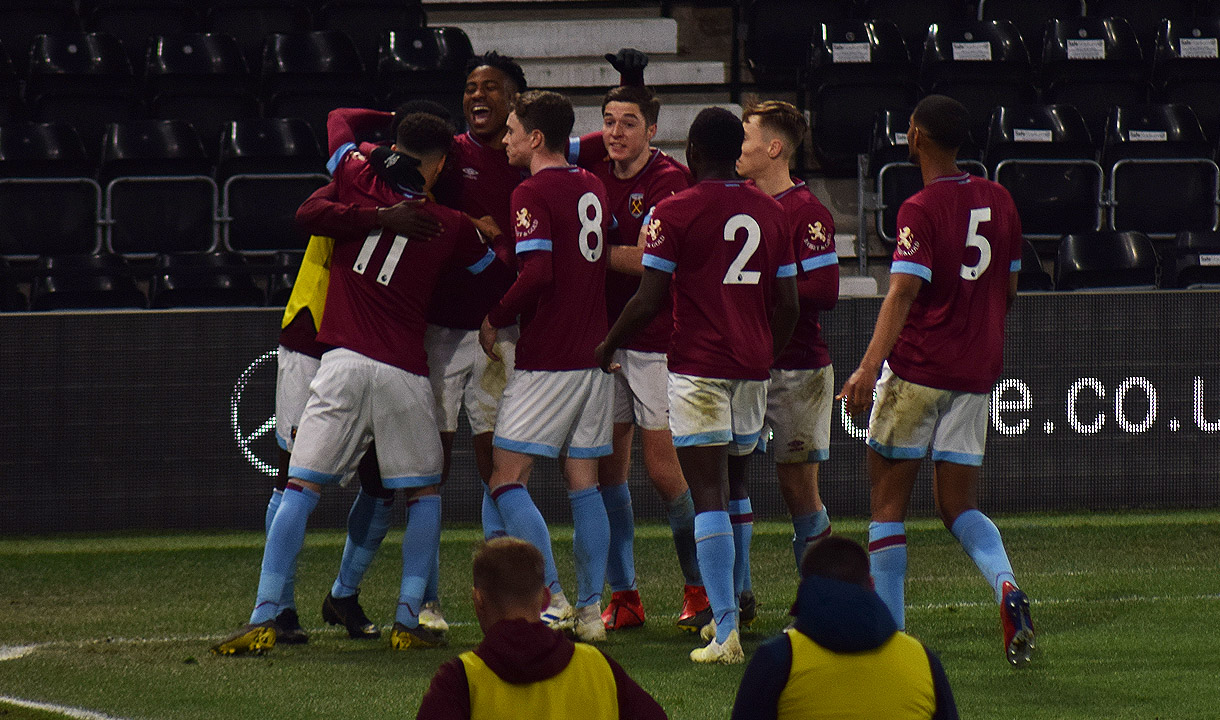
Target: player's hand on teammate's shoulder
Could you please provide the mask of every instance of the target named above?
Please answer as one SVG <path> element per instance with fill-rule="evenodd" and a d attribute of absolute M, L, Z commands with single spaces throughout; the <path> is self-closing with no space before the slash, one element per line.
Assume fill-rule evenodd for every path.
<path fill-rule="evenodd" d="M 644 85 L 643 72 L 649 61 L 648 54 L 633 48 L 622 48 L 616 54 L 607 53 L 604 57 L 620 75 L 623 85 Z"/>
<path fill-rule="evenodd" d="M 424 241 L 432 239 L 440 235 L 444 227 L 431 215 L 421 210 L 419 201 L 402 201 L 392 206 L 379 208 L 377 212 L 378 224 L 383 228 L 416 241 Z"/>

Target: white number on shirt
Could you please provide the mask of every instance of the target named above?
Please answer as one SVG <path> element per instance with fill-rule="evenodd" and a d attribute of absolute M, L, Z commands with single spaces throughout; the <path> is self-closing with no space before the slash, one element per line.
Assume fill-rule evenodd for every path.
<path fill-rule="evenodd" d="M 603 211 L 600 201 L 594 192 L 585 192 L 578 201 L 578 214 L 580 223 L 579 244 L 582 255 L 590 262 L 597 262 L 602 255 L 603 247 L 603 236 L 602 227 Z M 589 216 L 589 209 L 593 208 L 593 216 Z"/>
<path fill-rule="evenodd" d="M 746 236 L 744 245 L 729 267 L 723 279 L 723 285 L 748 284 L 753 285 L 759 283 L 762 274 L 758 271 L 747 271 L 743 269 L 758 248 L 761 240 L 761 230 L 756 220 L 747 214 L 737 214 L 730 218 L 724 228 L 724 241 L 735 242 L 737 230 L 746 229 Z"/>
<path fill-rule="evenodd" d="M 405 249 L 408 240 L 404 236 L 396 235 L 393 240 L 393 244 L 386 256 L 377 277 L 377 282 L 383 285 L 388 285 Z M 353 270 L 358 274 L 364 274 L 383 231 L 378 228 L 369 233 L 353 266 Z"/>
<path fill-rule="evenodd" d="M 971 209 L 966 243 L 966 247 L 977 247 L 979 251 L 979 260 L 973 265 L 967 265 L 963 263 L 960 269 L 960 276 L 966 280 L 976 280 L 986 271 L 990 264 L 992 252 L 988 239 L 977 232 L 979 223 L 991 221 L 991 207 Z"/>

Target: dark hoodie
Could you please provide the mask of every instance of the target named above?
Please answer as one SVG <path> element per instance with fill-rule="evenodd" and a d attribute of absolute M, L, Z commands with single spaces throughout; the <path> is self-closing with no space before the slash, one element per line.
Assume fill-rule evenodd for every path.
<path fill-rule="evenodd" d="M 875 591 L 853 584 L 817 575 L 806 578 L 801 584 L 791 614 L 795 616 L 794 628 L 825 649 L 838 653 L 853 653 L 880 648 L 898 631 L 890 612 Z M 792 651 L 789 636 L 785 633 L 762 644 L 750 662 L 742 679 L 732 714 L 733 720 L 776 718 L 779 698 L 788 681 L 792 662 Z M 925 648 L 930 665 L 936 698 L 936 709 L 931 720 L 957 720 L 958 716 L 949 683 L 939 660 L 935 654 Z"/>
<path fill-rule="evenodd" d="M 575 651 L 574 643 L 561 632 L 550 628 L 543 623 L 524 620 L 507 620 L 494 624 L 474 651 L 500 679 L 513 684 L 533 683 L 553 677 L 566 668 Z M 471 716 L 469 687 L 464 664 L 460 658 L 452 658 L 439 667 L 422 701 L 417 718 L 431 720 L 463 720 Z M 610 656 L 605 656 L 615 678 L 620 718 L 638 718 L 642 720 L 663 720 L 668 716 L 659 704 L 644 690 Z"/>

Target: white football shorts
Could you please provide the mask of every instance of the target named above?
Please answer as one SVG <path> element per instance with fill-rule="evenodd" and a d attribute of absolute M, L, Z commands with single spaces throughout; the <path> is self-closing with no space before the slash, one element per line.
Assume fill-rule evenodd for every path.
<path fill-rule="evenodd" d="M 877 394 L 869 421 L 868 445 L 884 457 L 895 460 L 924 458 L 931 444 L 933 460 L 973 466 L 981 466 L 985 448 L 990 395 L 938 389 L 912 383 L 899 378 L 885 362 L 876 387 Z"/>
<path fill-rule="evenodd" d="M 474 435 L 493 432 L 503 393 L 513 369 L 516 343 L 519 337 L 519 329 L 516 325 L 498 330 L 496 349 L 502 362 L 493 362 L 484 352 L 479 344 L 477 330 L 452 329 L 430 324 L 426 328 L 424 344 L 428 357 L 430 380 L 435 398 L 437 422 L 441 432 L 456 432 L 460 408 L 464 406 Z"/>
<path fill-rule="evenodd" d="M 692 447 L 728 444 L 730 455 L 747 455 L 754 451 L 761 433 L 766 407 L 768 381 L 709 378 L 670 372 L 668 376 L 668 395 L 670 407 L 670 425 L 675 447 Z"/>
<path fill-rule="evenodd" d="M 613 360 L 621 365 L 620 370 L 613 374 L 614 396 L 614 423 L 632 423 L 646 430 L 669 430 L 668 374 L 666 354 L 620 349 L 615 352 Z"/>
<path fill-rule="evenodd" d="M 336 484 L 355 467 L 372 440 L 376 439 L 377 458 L 384 486 L 389 489 L 421 487 L 440 483 L 442 460 L 440 438 L 435 421 L 432 391 L 427 378 L 369 358 L 350 350 L 339 348 L 325 353 L 311 387 L 311 395 L 301 420 L 289 473 L 290 477 L 320 484 Z"/>
<path fill-rule="evenodd" d="M 293 449 L 296 432 L 310 395 L 309 387 L 319 367 L 320 360 L 309 355 L 289 349 L 281 345 L 278 349 L 277 358 L 277 372 L 275 402 L 276 434 L 277 444 L 281 449 L 291 453 Z"/>
<path fill-rule="evenodd" d="M 771 430 L 770 444 L 774 451 L 775 463 L 794 464 L 821 462 L 829 458 L 831 420 L 834 403 L 834 382 L 833 367 L 828 365 L 818 369 L 783 370 L 772 369 L 768 391 L 765 423 Z M 762 437 L 767 438 L 768 434 L 765 430 Z"/>
<path fill-rule="evenodd" d="M 573 458 L 591 458 L 609 455 L 612 451 L 612 417 L 611 412 L 612 378 L 597 368 L 568 371 L 540 371 L 518 370 L 514 372 L 504 393 L 500 416 L 493 442 L 495 447 L 526 454 L 557 458 L 562 452 Z"/>

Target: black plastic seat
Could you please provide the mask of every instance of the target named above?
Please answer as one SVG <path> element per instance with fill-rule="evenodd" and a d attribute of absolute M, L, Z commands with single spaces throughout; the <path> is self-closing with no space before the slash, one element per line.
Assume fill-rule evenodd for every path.
<path fill-rule="evenodd" d="M 304 251 L 280 251 L 275 253 L 272 263 L 272 269 L 268 285 L 268 306 L 286 306 L 292 292 L 304 255 Z"/>
<path fill-rule="evenodd" d="M 149 256 L 165 252 L 205 251 L 213 249 L 217 241 L 218 190 L 211 174 L 211 166 L 198 136 L 188 122 L 177 120 L 146 120 L 131 123 L 111 125 L 105 139 L 99 177 L 105 188 L 105 223 L 107 227 L 107 248 L 114 253 Z"/>
<path fill-rule="evenodd" d="M 117 38 L 105 33 L 38 34 L 32 46 L 25 95 L 32 119 L 45 122 L 61 121 L 71 123 L 80 134 L 90 157 L 97 159 L 102 136 L 108 123 L 135 121 L 143 112 L 131 66 L 123 47 Z"/>
<path fill-rule="evenodd" d="M 1163 264 L 1161 287 L 1166 288 L 1203 289 L 1220 289 L 1220 231 L 1185 231 L 1177 235 L 1170 255 Z"/>
<path fill-rule="evenodd" d="M 920 84 L 923 92 L 947 95 L 961 101 L 970 112 L 972 134 L 976 139 L 985 137 L 992 111 L 996 106 L 1034 103 L 1036 99 L 1033 74 L 1028 52 L 1018 30 L 1012 22 L 1003 20 L 987 20 L 948 25 L 934 25 L 929 29 L 927 41 L 924 45 L 920 71 Z"/>
<path fill-rule="evenodd" d="M 102 191 L 94 177 L 94 167 L 88 160 L 80 137 L 72 126 L 64 123 L 42 123 L 20 122 L 0 126 L 0 215 L 4 220 L 0 225 L 0 255 L 29 258 L 44 254 L 95 253 L 101 248 Z"/>
<path fill-rule="evenodd" d="M 858 155 L 868 152 L 871 143 L 873 122 L 879 110 L 908 108 L 914 105 L 917 93 L 916 74 L 898 28 L 890 22 L 849 22 L 823 25 L 821 35 L 811 47 L 808 86 L 810 97 L 812 151 L 824 170 L 828 175 L 846 176 L 855 175 Z"/>
<path fill-rule="evenodd" d="M 263 119 L 233 122 L 223 140 L 217 175 L 221 188 L 221 214 L 225 247 L 231 250 L 254 254 L 268 254 L 284 249 L 304 250 L 309 237 L 295 226 L 296 209 L 318 188 L 330 181 L 325 171 L 325 158 L 309 125 L 298 119 Z"/>
<path fill-rule="evenodd" d="M 75 0 L 5 0 L 0 6 L 0 45 L 7 49 L 18 74 L 23 76 L 27 70 L 29 51 L 36 35 L 43 34 L 72 33 L 81 31 Z"/>
<path fill-rule="evenodd" d="M 1070 103 L 1080 111 L 1093 135 L 1100 137 L 1111 107 L 1115 105 L 1133 105 L 1147 102 L 1150 84 L 1150 64 L 1146 63 L 1137 38 L 1129 23 L 1124 19 L 1103 16 L 1048 20 L 1042 48 L 1041 67 L 1042 101 L 1048 103 Z"/>
<path fill-rule="evenodd" d="M 1104 173 L 1097 161 L 1090 134 L 1079 112 L 1067 105 L 1026 105 L 1001 107 L 993 113 L 983 158 L 994 180 L 1008 189 L 1022 218 L 1023 232 L 1027 237 L 1056 238 L 1068 233 L 1098 230 L 1102 225 Z"/>
<path fill-rule="evenodd" d="M 31 287 L 30 310 L 37 311 L 76 309 L 147 308 L 147 300 L 134 281 L 129 267 L 122 257 L 111 254 L 95 254 L 93 255 L 45 256 L 39 258 L 34 272 L 35 276 Z"/>
<path fill-rule="evenodd" d="M 343 32 L 353 41 L 365 66 L 371 69 L 376 67 L 383 35 L 386 30 L 401 31 L 424 27 L 426 18 L 421 0 L 331 0 L 322 3 L 313 13 L 315 30 L 334 30 Z"/>
<path fill-rule="evenodd" d="M 232 37 L 223 34 L 189 33 L 156 37 L 149 49 L 146 73 L 146 92 L 150 114 L 153 118 L 186 120 L 198 131 L 210 158 L 215 158 L 218 151 L 220 135 L 233 119 L 258 117 L 261 108 L 254 93 L 253 82 L 240 47 Z"/>
<path fill-rule="evenodd" d="M 1054 283 L 1052 275 L 1045 270 L 1038 252 L 1034 245 L 1028 239 L 1023 241 L 1023 249 L 1021 269 L 1018 274 L 1018 291 L 1025 292 L 1042 292 L 1054 290 Z"/>
<path fill-rule="evenodd" d="M 966 3 L 961 0 L 920 0 L 916 3 L 909 0 L 863 0 L 861 11 L 862 16 L 875 21 L 892 21 L 903 36 L 911 56 L 917 58 L 921 55 L 931 25 L 949 26 L 964 23 L 972 18 Z"/>
<path fill-rule="evenodd" d="M 365 74 L 364 68 L 354 43 L 341 31 L 316 31 L 306 33 L 269 35 L 265 43 L 261 75 L 261 83 L 265 117 L 298 117 L 308 121 L 317 136 L 325 136 L 327 113 L 338 107 L 372 107 L 375 103 L 372 82 Z"/>
<path fill-rule="evenodd" d="M 1193 111 L 1186 104 L 1116 107 L 1111 114 L 1102 153 L 1102 164 L 1109 174 L 1111 227 L 1117 230 L 1139 230 L 1153 237 L 1171 237 L 1184 230 L 1213 230 L 1220 219 L 1220 169 L 1211 158 L 1211 148 Z"/>
<path fill-rule="evenodd" d="M 242 50 L 247 66 L 253 71 L 260 67 L 265 38 L 272 33 L 297 33 L 309 31 L 312 26 L 311 16 L 304 4 L 298 0 L 209 0 L 203 28 L 208 32 L 225 34 L 234 38 Z"/>
<path fill-rule="evenodd" d="M 1084 0 L 978 0 L 978 20 L 1010 20 L 1016 25 L 1031 55 L 1031 59 L 1036 59 L 1042 45 L 1047 19 L 1080 17 L 1085 14 Z"/>
<path fill-rule="evenodd" d="M 756 83 L 763 87 L 791 88 L 800 81 L 802 69 L 807 63 L 810 46 L 820 34 L 822 23 L 840 23 L 854 17 L 854 0 L 753 0 L 743 8 L 743 23 L 746 29 L 744 55 Z"/>
<path fill-rule="evenodd" d="M 1158 257 L 1151 240 L 1145 234 L 1135 231 L 1098 231 L 1094 232 L 1067 235 L 1061 240 L 1057 255 L 1055 288 L 1062 291 L 1098 288 L 1148 290 L 1157 288 Z"/>
<path fill-rule="evenodd" d="M 1157 35 L 1164 20 L 1187 20 L 1195 14 L 1194 0 L 1156 0 L 1152 3 L 1145 0 L 1087 0 L 1087 15 L 1098 17 L 1122 17 L 1129 23 L 1145 51 L 1145 56 L 1150 56 Z"/>
<path fill-rule="evenodd" d="M 1163 23 L 1155 45 L 1152 74 L 1153 92 L 1160 101 L 1168 103 L 1184 103 L 1190 105 L 1196 114 L 1205 132 L 1213 142 L 1220 140 L 1220 27 L 1220 16 L 1183 21 L 1167 20 Z"/>
<path fill-rule="evenodd" d="M 0 257 L 0 312 L 17 312 L 26 310 L 28 306 L 28 300 L 25 293 L 19 289 L 16 275 L 5 258 Z"/>
<path fill-rule="evenodd" d="M 26 111 L 17 73 L 11 61 L 10 54 L 4 46 L 0 43 L 0 124 L 26 119 Z"/>
<path fill-rule="evenodd" d="M 202 22 L 197 10 L 199 4 L 188 0 L 82 0 L 81 15 L 86 30 L 92 32 L 105 32 L 118 38 L 123 44 L 134 71 L 142 71 L 150 40 L 158 36 L 200 31 Z"/>
<path fill-rule="evenodd" d="M 474 55 L 470 41 L 464 31 L 456 27 L 423 27 L 383 32 L 377 69 L 377 95 L 384 99 L 386 107 L 394 108 L 405 101 L 419 98 L 436 100 L 460 115 L 460 94 L 457 90 L 462 87 L 467 73 L 467 64 Z"/>
<path fill-rule="evenodd" d="M 264 294 L 252 278 L 252 269 L 240 254 L 222 251 L 215 252 L 168 254 L 158 255 L 150 292 L 150 306 L 154 308 L 260 306 L 264 304 Z"/>

